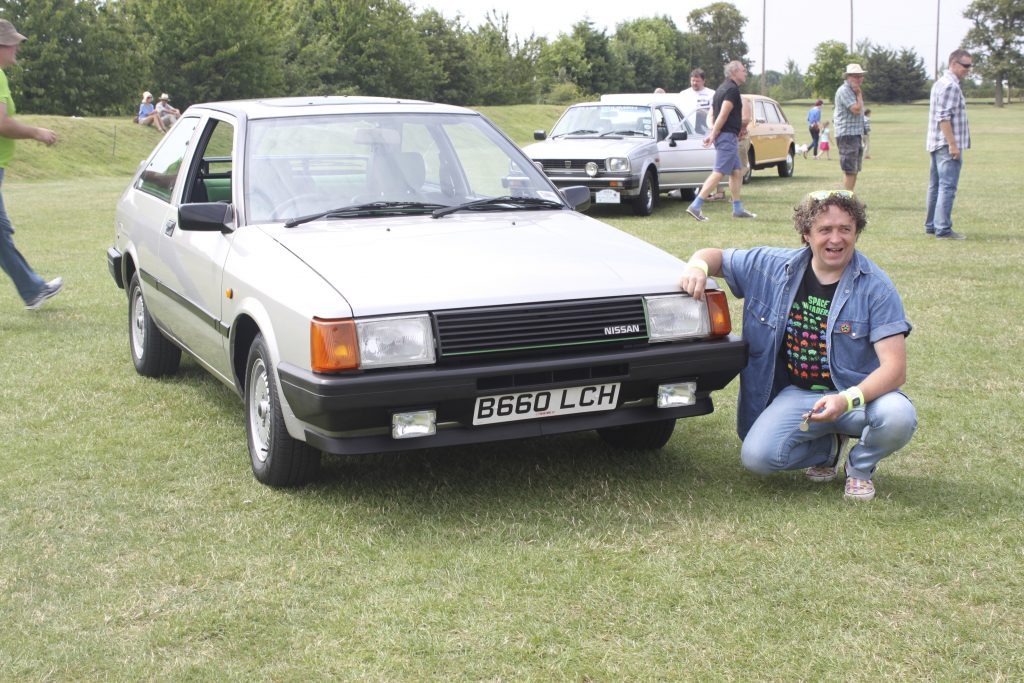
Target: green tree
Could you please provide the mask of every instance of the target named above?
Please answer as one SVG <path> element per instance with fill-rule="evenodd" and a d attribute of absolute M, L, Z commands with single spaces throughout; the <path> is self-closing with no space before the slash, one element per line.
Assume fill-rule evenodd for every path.
<path fill-rule="evenodd" d="M 523 41 L 510 35 L 508 27 L 508 16 L 489 12 L 485 23 L 474 30 L 468 32 L 469 54 L 474 66 L 474 76 L 476 100 L 466 104 L 487 105 L 497 105 L 534 102 L 539 98 L 539 87 L 535 77 L 537 65 L 544 41 L 531 36 Z"/>
<path fill-rule="evenodd" d="M 864 81 L 864 93 L 866 101 L 883 102 L 907 102 L 924 97 L 926 93 L 927 78 L 923 60 L 911 49 L 904 48 L 898 53 L 892 50 L 872 46 L 864 64 L 869 76 Z"/>
<path fill-rule="evenodd" d="M 858 59 L 848 53 L 846 44 L 836 41 L 825 41 L 817 45 L 815 49 L 815 59 L 808 68 L 806 82 L 810 88 L 812 96 L 827 100 L 833 100 L 836 91 L 843 82 L 846 64 L 854 62 Z"/>
<path fill-rule="evenodd" d="M 688 63 L 683 59 L 684 49 L 683 34 L 677 29 L 673 21 L 667 16 L 637 19 L 619 24 L 612 43 L 612 49 L 616 60 L 622 67 L 619 83 L 623 90 L 639 92 L 651 92 L 659 86 L 669 90 L 677 89 L 678 84 L 688 82 Z"/>
<path fill-rule="evenodd" d="M 777 85 L 769 88 L 769 92 L 770 96 L 779 101 L 788 101 L 807 97 L 809 94 L 806 87 L 803 75 L 800 72 L 797 64 L 794 60 L 788 59 L 785 66 L 785 71 L 781 76 Z"/>
<path fill-rule="evenodd" d="M 1020 82 L 1024 72 L 1024 4 L 1018 0 L 974 0 L 964 12 L 964 17 L 972 21 L 974 25 L 968 32 L 963 41 L 965 49 L 971 50 L 980 75 L 992 82 L 995 87 L 995 103 L 998 108 L 1003 106 L 1003 82 Z"/>
<path fill-rule="evenodd" d="M 279 8 L 257 0 L 132 0 L 130 6 L 138 17 L 139 29 L 146 38 L 152 70 L 146 89 L 172 92 L 178 107 L 196 102 L 269 96 L 281 94 L 283 59 L 280 40 L 270 40 L 270 36 L 280 33 Z"/>
<path fill-rule="evenodd" d="M 462 104 L 478 101 L 472 89 L 474 68 L 470 55 L 469 42 L 459 19 L 447 20 L 435 9 L 429 9 L 416 17 L 416 26 L 431 61 L 434 65 L 431 92 L 426 98 L 435 101 L 454 104 Z"/>
<path fill-rule="evenodd" d="M 748 48 L 743 38 L 743 28 L 748 21 L 733 4 L 725 2 L 717 2 L 707 6 L 691 11 L 687 18 L 691 33 L 697 38 L 697 50 L 690 62 L 704 69 L 707 75 L 707 82 L 711 88 L 724 81 L 724 65 L 730 61 L 738 60 L 749 66 Z"/>
<path fill-rule="evenodd" d="M 87 0 L 3 0 L 0 4 L 0 15 L 13 22 L 20 32 L 30 37 L 19 51 L 19 61 L 24 66 L 15 66 L 9 73 L 12 88 L 16 91 L 19 112 L 67 115 L 90 115 L 126 113 L 134 107 L 148 63 L 146 59 L 127 59 L 126 55 L 137 56 L 140 52 L 140 46 L 120 5 Z"/>

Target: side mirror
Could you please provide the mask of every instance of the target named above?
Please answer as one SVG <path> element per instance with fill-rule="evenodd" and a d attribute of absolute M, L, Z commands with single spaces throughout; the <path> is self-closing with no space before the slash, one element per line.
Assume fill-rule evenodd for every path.
<path fill-rule="evenodd" d="M 533 136 L 535 140 L 542 141 L 546 139 L 546 131 L 542 130 L 534 130 Z"/>
<path fill-rule="evenodd" d="M 688 133 L 684 130 L 680 130 L 673 132 L 670 136 L 671 141 L 677 141 L 686 140 L 688 137 Z"/>
<path fill-rule="evenodd" d="M 582 212 L 588 210 L 591 205 L 591 194 L 590 189 L 585 186 L 569 186 L 561 189 L 561 194 L 566 201 L 574 210 Z"/>
<path fill-rule="evenodd" d="M 219 232 L 226 233 L 232 231 L 233 215 L 232 205 L 219 202 L 211 202 L 209 203 L 192 203 L 180 205 L 178 211 L 178 225 L 181 230 L 203 232 Z"/>

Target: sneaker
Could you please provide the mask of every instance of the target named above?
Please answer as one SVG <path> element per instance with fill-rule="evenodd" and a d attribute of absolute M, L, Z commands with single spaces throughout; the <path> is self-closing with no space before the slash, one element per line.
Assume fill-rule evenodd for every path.
<path fill-rule="evenodd" d="M 26 310 L 35 310 L 39 308 L 49 299 L 55 296 L 61 291 L 63 284 L 63 278 L 59 277 L 46 283 L 38 294 L 26 303 Z"/>
<path fill-rule="evenodd" d="M 750 212 L 746 210 L 743 210 L 738 213 L 735 212 L 732 214 L 733 218 L 749 219 L 753 219 L 757 217 L 757 214 Z"/>
<path fill-rule="evenodd" d="M 696 220 L 700 222 L 708 221 L 709 220 L 699 209 L 695 209 L 691 206 L 686 208 L 686 212 L 690 215 Z"/>
<path fill-rule="evenodd" d="M 865 480 L 852 477 L 847 477 L 844 498 L 852 500 L 860 500 L 867 501 L 872 500 L 875 496 L 875 489 L 872 480 Z"/>
<path fill-rule="evenodd" d="M 805 476 L 812 481 L 822 483 L 831 481 L 835 479 L 841 466 L 842 454 L 850 438 L 845 435 L 833 435 L 835 439 L 831 456 L 829 463 L 809 468 L 805 472 Z"/>
<path fill-rule="evenodd" d="M 934 230 L 929 230 L 927 228 L 924 232 L 925 235 L 929 237 L 933 237 L 936 235 L 935 234 Z"/>
<path fill-rule="evenodd" d="M 935 234 L 936 239 L 962 240 L 966 240 L 966 236 L 960 233 L 950 230 L 949 232 L 940 234 L 938 233 Z"/>

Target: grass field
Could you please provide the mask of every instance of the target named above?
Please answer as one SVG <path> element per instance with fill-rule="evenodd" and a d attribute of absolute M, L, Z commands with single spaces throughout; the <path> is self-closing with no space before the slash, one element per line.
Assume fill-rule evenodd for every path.
<path fill-rule="evenodd" d="M 1024 479 L 1022 469 L 1024 295 L 1021 160 L 1024 155 L 1024 108 L 998 110 L 978 105 L 970 110 L 974 146 L 967 155 L 954 217 L 965 242 L 936 242 L 921 235 L 928 160 L 923 146 L 926 107 L 873 107 L 873 152 L 856 189 L 869 206 L 870 223 L 858 246 L 892 275 L 913 323 L 907 390 L 920 414 L 915 440 L 878 468 L 878 499 L 865 505 L 844 502 L 841 482 L 814 486 L 797 472 L 759 479 L 741 467 L 734 428 L 736 384 L 719 394 L 715 414 L 682 422 L 664 451 L 624 455 L 609 450 L 592 434 L 361 458 L 326 458 L 323 479 L 297 492 L 259 486 L 249 472 L 241 401 L 189 360 L 176 377 L 155 382 L 135 375 L 127 349 L 126 300 L 106 272 L 104 251 L 112 241 L 113 207 L 130 173 L 159 137 L 124 121 L 24 118 L 57 129 L 62 142 L 50 150 L 23 140 L 2 189 L 21 251 L 44 276 L 64 275 L 67 290 L 38 312 L 26 312 L 6 277 L 0 287 L 0 681 L 141 680 L 630 680 L 1024 680 Z M 759 220 L 734 223 L 723 204 L 707 204 L 708 224 L 687 219 L 682 202 L 665 199 L 650 219 L 603 207 L 594 215 L 684 258 L 699 246 L 796 245 L 790 210 L 805 192 L 839 186 L 838 161 L 798 161 L 793 179 L 757 171 L 743 198 Z M 550 128 L 559 107 L 512 107 L 485 111 L 523 145 L 534 128 Z"/>

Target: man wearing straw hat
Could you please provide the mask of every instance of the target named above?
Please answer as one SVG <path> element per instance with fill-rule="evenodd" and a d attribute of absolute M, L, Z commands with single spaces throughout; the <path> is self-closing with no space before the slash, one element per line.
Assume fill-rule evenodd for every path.
<path fill-rule="evenodd" d="M 864 105 L 862 86 L 866 72 L 856 63 L 847 64 L 844 76 L 844 83 L 837 89 L 834 99 L 833 130 L 840 157 L 840 167 L 844 174 L 844 188 L 850 191 L 854 190 L 858 174 L 861 170 L 863 154 L 862 140 L 865 132 Z"/>

